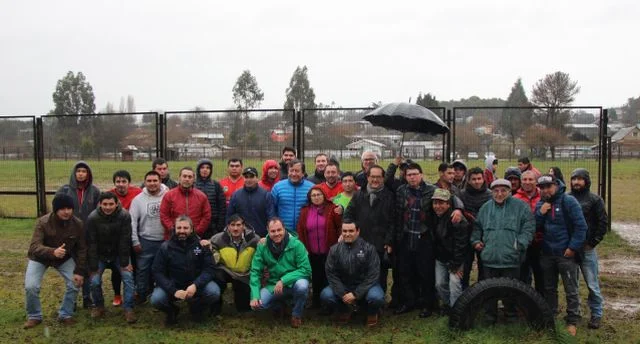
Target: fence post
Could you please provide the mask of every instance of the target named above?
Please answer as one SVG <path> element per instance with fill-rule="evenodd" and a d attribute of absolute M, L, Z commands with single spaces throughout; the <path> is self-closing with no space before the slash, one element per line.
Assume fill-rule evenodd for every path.
<path fill-rule="evenodd" d="M 443 162 L 450 162 L 451 160 L 451 156 L 452 150 L 451 152 L 452 136 L 452 126 L 451 122 L 452 113 L 450 109 L 449 108 L 446 112 L 446 123 L 450 130 L 449 131 L 446 135 L 446 158 L 443 158 Z"/>
<path fill-rule="evenodd" d="M 608 159 L 607 163 L 608 169 L 608 177 L 607 182 L 608 186 L 607 193 L 607 203 L 608 223 L 608 231 L 611 231 L 612 217 L 612 153 L 611 142 L 612 136 L 607 136 Z"/>
<path fill-rule="evenodd" d="M 46 185 L 45 181 L 44 158 L 43 128 L 43 122 L 41 117 L 39 117 L 34 119 L 34 155 L 36 174 L 36 187 L 37 209 L 37 217 L 43 216 L 47 212 L 46 197 Z"/>
<path fill-rule="evenodd" d="M 299 160 L 304 162 L 304 149 L 303 145 L 304 139 L 304 110 L 296 109 L 294 111 L 294 126 L 293 130 L 298 133 L 295 136 L 296 141 L 295 143 L 295 147 L 297 151 L 297 157 Z"/>

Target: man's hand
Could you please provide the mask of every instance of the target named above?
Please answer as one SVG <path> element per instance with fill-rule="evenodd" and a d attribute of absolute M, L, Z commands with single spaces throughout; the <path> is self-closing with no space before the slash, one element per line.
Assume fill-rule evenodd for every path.
<path fill-rule="evenodd" d="M 485 246 L 483 242 L 479 242 L 474 245 L 474 249 L 479 252 L 482 251 L 482 250 L 484 247 Z"/>
<path fill-rule="evenodd" d="M 540 209 L 540 213 L 543 215 L 544 215 L 551 209 L 552 205 L 552 204 L 548 202 L 544 202 Z"/>
<path fill-rule="evenodd" d="M 174 296 L 176 299 L 185 300 L 187 296 L 187 291 L 183 290 L 179 290 L 174 293 Z"/>
<path fill-rule="evenodd" d="M 334 212 L 339 215 L 342 215 L 344 211 L 343 207 L 339 205 L 338 206 L 337 205 L 335 209 L 334 207 Z"/>
<path fill-rule="evenodd" d="M 346 304 L 351 304 L 355 303 L 356 299 L 355 295 L 351 292 L 349 292 L 342 297 L 342 301 Z"/>
<path fill-rule="evenodd" d="M 56 248 L 53 253 L 55 257 L 59 259 L 64 258 L 64 257 L 66 254 L 66 249 L 64 248 L 66 244 L 64 242 L 60 247 Z"/>
<path fill-rule="evenodd" d="M 463 276 L 463 266 L 461 266 L 455 273 L 455 274 L 458 278 L 462 278 Z"/>
<path fill-rule="evenodd" d="M 209 248 L 211 243 L 209 242 L 211 241 L 203 239 L 200 241 L 200 245 L 203 247 Z"/>
<path fill-rule="evenodd" d="M 457 209 L 453 211 L 451 215 L 451 221 L 453 224 L 457 224 L 458 223 L 462 220 L 463 216 L 462 211 L 458 209 Z"/>
<path fill-rule="evenodd" d="M 73 281 L 76 287 L 80 288 L 82 285 L 84 281 L 84 277 L 82 275 L 74 274 L 73 277 Z"/>
<path fill-rule="evenodd" d="M 250 301 L 250 306 L 253 310 L 257 310 L 258 309 L 262 306 L 262 301 L 261 303 L 260 299 L 254 299 Z"/>
<path fill-rule="evenodd" d="M 568 248 L 567 248 L 564 253 L 564 257 L 568 258 L 572 258 L 575 256 L 575 252 L 572 249 Z"/>
<path fill-rule="evenodd" d="M 128 264 L 126 267 L 122 268 L 122 271 L 125 272 L 133 272 L 133 268 L 132 264 Z"/>
<path fill-rule="evenodd" d="M 266 242 L 266 237 L 264 237 L 259 240 L 259 244 L 264 245 Z"/>
<path fill-rule="evenodd" d="M 138 245 L 134 245 L 133 248 L 133 249 L 136 254 L 140 254 L 142 251 L 142 247 L 139 243 Z"/>
<path fill-rule="evenodd" d="M 195 294 L 197 290 L 197 288 L 195 284 L 191 284 L 186 290 L 186 298 L 192 298 Z"/>
<path fill-rule="evenodd" d="M 384 245 L 384 248 L 388 254 L 391 254 L 393 250 L 392 247 L 393 246 L 388 245 Z"/>
<path fill-rule="evenodd" d="M 284 286 L 282 281 L 280 280 L 275 284 L 274 291 L 274 295 L 279 295 L 283 293 L 283 290 Z"/>

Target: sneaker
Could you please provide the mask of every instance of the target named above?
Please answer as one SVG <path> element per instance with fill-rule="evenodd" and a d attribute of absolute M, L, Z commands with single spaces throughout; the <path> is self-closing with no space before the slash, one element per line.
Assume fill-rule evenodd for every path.
<path fill-rule="evenodd" d="M 568 325 L 566 329 L 567 329 L 567 331 L 570 335 L 575 337 L 577 332 L 577 330 L 576 325 Z"/>
<path fill-rule="evenodd" d="M 40 319 L 28 319 L 23 325 L 23 329 L 29 329 L 34 327 L 42 323 L 42 320 Z"/>
<path fill-rule="evenodd" d="M 592 316 L 588 324 L 588 328 L 591 329 L 599 329 L 601 326 L 601 317 L 596 317 Z"/>
<path fill-rule="evenodd" d="M 103 317 L 105 313 L 105 311 L 104 307 L 96 307 L 91 310 L 91 318 L 95 318 L 94 319 Z"/>
<path fill-rule="evenodd" d="M 120 295 L 115 295 L 113 300 L 112 305 L 116 307 L 120 306 L 122 303 L 122 296 Z"/>
<path fill-rule="evenodd" d="M 300 327 L 302 323 L 302 319 L 298 317 L 292 316 L 291 319 L 291 327 L 294 328 L 298 328 Z"/>
<path fill-rule="evenodd" d="M 128 324 L 132 324 L 136 322 L 137 320 L 137 319 L 133 310 L 128 310 L 130 311 L 125 311 L 124 315 L 125 317 L 125 319 Z"/>
<path fill-rule="evenodd" d="M 68 318 L 61 319 L 63 318 L 58 318 L 58 322 L 62 324 L 63 325 L 68 326 L 72 326 L 76 324 L 78 322 L 72 317 L 68 317 Z"/>
<path fill-rule="evenodd" d="M 367 318 L 367 322 L 366 324 L 369 328 L 377 326 L 378 322 L 378 315 L 376 314 L 372 314 L 374 315 L 368 315 Z"/>

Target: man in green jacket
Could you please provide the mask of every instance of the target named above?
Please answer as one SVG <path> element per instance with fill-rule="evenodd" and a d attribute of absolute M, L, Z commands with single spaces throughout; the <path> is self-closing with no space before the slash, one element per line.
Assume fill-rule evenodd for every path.
<path fill-rule="evenodd" d="M 479 252 L 483 265 L 483 274 L 486 279 L 490 278 L 507 277 L 519 279 L 520 273 L 520 267 L 525 258 L 527 248 L 532 240 L 535 229 L 535 221 L 527 204 L 521 200 L 511 197 L 511 183 L 505 179 L 497 179 L 491 183 L 492 199 L 488 201 L 480 208 L 471 237 L 471 244 L 474 249 Z M 497 318 L 497 299 L 486 307 L 489 322 L 495 322 Z M 514 316 L 513 306 L 505 305 L 505 312 L 507 316 Z"/>
<path fill-rule="evenodd" d="M 288 298 L 293 298 L 293 305 L 291 321 L 291 326 L 297 328 L 301 325 L 303 312 L 308 293 L 311 270 L 307 252 L 303 244 L 298 239 L 287 232 L 281 219 L 273 217 L 268 224 L 268 236 L 265 242 L 258 245 L 251 265 L 250 278 L 251 299 L 250 305 L 253 310 L 269 309 Z M 268 273 L 268 278 L 265 286 L 261 289 L 261 279 L 265 268 Z"/>

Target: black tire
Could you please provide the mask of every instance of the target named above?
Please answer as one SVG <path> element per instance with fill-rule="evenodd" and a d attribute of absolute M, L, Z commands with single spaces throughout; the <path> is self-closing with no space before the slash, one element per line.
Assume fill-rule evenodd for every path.
<path fill-rule="evenodd" d="M 504 299 L 509 299 L 514 303 L 520 316 L 524 317 L 529 325 L 533 328 L 538 330 L 545 329 L 555 330 L 554 314 L 545 299 L 533 288 L 518 280 L 510 278 L 493 278 L 481 281 L 471 286 L 459 297 L 450 313 L 449 326 L 456 329 L 465 330 L 473 328 L 475 320 L 478 314 L 484 311 L 482 306 L 487 300 Z"/>

